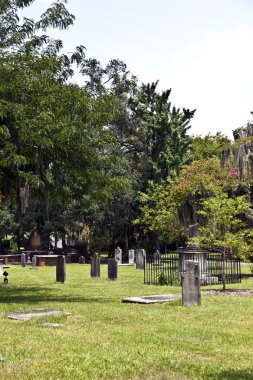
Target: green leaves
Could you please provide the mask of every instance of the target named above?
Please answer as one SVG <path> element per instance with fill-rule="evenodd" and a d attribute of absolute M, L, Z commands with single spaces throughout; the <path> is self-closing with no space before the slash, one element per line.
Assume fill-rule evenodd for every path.
<path fill-rule="evenodd" d="M 37 225 L 41 230 L 47 225 L 57 229 L 61 226 L 61 232 L 65 228 L 64 224 L 69 222 L 68 217 L 63 218 L 63 210 L 75 200 L 79 207 L 78 218 L 83 219 L 85 211 L 81 207 L 84 198 L 91 199 L 92 193 L 94 203 L 101 197 L 106 174 L 101 170 L 108 162 L 106 152 L 111 136 L 105 127 L 111 120 L 115 112 L 115 101 L 112 95 L 106 95 L 95 98 L 76 85 L 66 83 L 73 72 L 73 64 L 81 65 L 85 57 L 83 45 L 79 47 L 69 56 L 59 54 L 63 43 L 59 40 L 53 40 L 44 34 L 40 35 L 40 31 L 44 32 L 50 27 L 65 29 L 73 23 L 75 17 L 67 11 L 64 2 L 58 1 L 46 10 L 39 21 L 28 19 L 21 21 L 18 16 L 18 9 L 29 5 L 32 1 L 7 1 L 1 4 L 0 25 L 1 49 L 0 56 L 0 133 L 1 140 L 0 151 L 0 189 L 6 203 L 12 204 L 15 211 L 17 226 L 17 233 L 21 236 L 24 231 Z M 25 186 L 29 187 L 26 197 L 26 208 L 20 195 Z"/>
<path fill-rule="evenodd" d="M 249 231 L 247 227 L 247 215 L 250 210 L 250 203 L 245 196 L 239 196 L 235 198 L 228 198 L 228 194 L 218 194 L 214 197 L 211 197 L 203 201 L 203 209 L 198 212 L 198 214 L 203 215 L 207 221 L 206 225 L 200 228 L 200 237 L 196 238 L 200 245 L 206 248 L 222 247 L 234 254 L 239 254 L 245 257 L 246 237 Z"/>

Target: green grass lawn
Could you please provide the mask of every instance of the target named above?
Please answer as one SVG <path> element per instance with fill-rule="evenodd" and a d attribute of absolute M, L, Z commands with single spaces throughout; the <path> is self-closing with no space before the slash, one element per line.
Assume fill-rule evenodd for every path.
<path fill-rule="evenodd" d="M 134 267 L 119 267 L 119 281 L 107 281 L 107 266 L 102 265 L 100 279 L 90 279 L 90 265 L 67 264 L 67 284 L 55 283 L 55 267 L 42 267 L 37 270 L 15 266 L 9 267 L 9 283 L 17 286 L 10 288 L 0 288 L 1 312 L 0 379 L 16 380 L 41 379 L 150 379 L 160 380 L 171 379 L 253 379 L 253 296 L 217 296 L 203 295 L 201 307 L 184 308 L 179 301 L 169 303 L 146 305 L 121 303 L 121 298 L 131 296 L 174 293 L 181 293 L 181 287 L 151 286 L 143 285 L 143 271 L 136 271 Z M 5 318 L 7 312 L 32 310 L 37 308 L 55 309 L 70 312 L 71 316 L 45 317 L 28 321 L 16 321 Z M 249 277 L 238 284 L 227 286 L 236 289 L 253 289 L 253 277 Z M 63 323 L 65 327 L 51 328 L 42 326 L 47 322 Z M 222 286 L 212 286 L 204 289 L 216 289 Z M 250 273 L 248 267 L 244 265 L 244 271 Z"/>

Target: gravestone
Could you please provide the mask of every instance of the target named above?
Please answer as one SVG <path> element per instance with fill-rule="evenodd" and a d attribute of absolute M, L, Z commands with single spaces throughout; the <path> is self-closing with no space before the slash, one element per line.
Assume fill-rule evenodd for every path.
<path fill-rule="evenodd" d="M 136 269 L 140 270 L 144 270 L 145 265 L 146 253 L 144 249 L 137 249 L 136 252 Z"/>
<path fill-rule="evenodd" d="M 26 255 L 23 253 L 21 253 L 21 265 L 24 269 L 26 266 Z"/>
<path fill-rule="evenodd" d="M 3 277 L 3 259 L 0 259 L 0 277 Z"/>
<path fill-rule="evenodd" d="M 128 261 L 129 265 L 133 265 L 134 264 L 135 254 L 135 250 L 132 249 L 128 251 Z"/>
<path fill-rule="evenodd" d="M 196 262 L 192 260 L 187 260 L 185 263 L 185 272 L 182 273 L 182 301 L 184 306 L 191 306 L 200 305 L 201 300 L 200 287 L 200 279 L 199 266 L 198 262 Z"/>
<path fill-rule="evenodd" d="M 157 249 L 154 254 L 154 264 L 159 265 L 160 265 L 161 261 L 161 255 L 159 251 Z"/>
<path fill-rule="evenodd" d="M 85 264 L 85 260 L 84 256 L 80 256 L 79 259 L 79 264 Z"/>
<path fill-rule="evenodd" d="M 36 318 L 44 317 L 49 316 L 67 316 L 71 315 L 71 313 L 58 310 L 38 309 L 34 310 L 26 311 L 24 312 L 20 311 L 12 313 L 8 315 L 7 314 L 7 318 L 15 320 L 19 320 L 23 321 L 30 320 Z"/>
<path fill-rule="evenodd" d="M 56 282 L 66 283 L 66 261 L 64 256 L 58 256 L 56 259 Z"/>
<path fill-rule="evenodd" d="M 32 258 L 32 269 L 38 269 L 36 268 L 37 262 L 37 258 L 38 257 L 34 256 Z"/>
<path fill-rule="evenodd" d="M 108 261 L 108 279 L 111 280 L 117 280 L 118 278 L 118 261 L 114 258 L 110 258 Z"/>
<path fill-rule="evenodd" d="M 168 302 L 180 299 L 181 297 L 180 295 L 172 294 L 168 294 L 164 295 L 158 295 L 148 296 L 132 297 L 124 298 L 123 297 L 122 302 L 129 303 L 151 304 L 156 303 Z"/>
<path fill-rule="evenodd" d="M 118 247 L 115 249 L 115 254 L 114 256 L 118 263 L 118 264 L 122 264 L 122 249 Z"/>
<path fill-rule="evenodd" d="M 91 277 L 94 278 L 99 278 L 100 276 L 100 258 L 97 253 L 94 253 L 92 258 L 91 265 Z"/>

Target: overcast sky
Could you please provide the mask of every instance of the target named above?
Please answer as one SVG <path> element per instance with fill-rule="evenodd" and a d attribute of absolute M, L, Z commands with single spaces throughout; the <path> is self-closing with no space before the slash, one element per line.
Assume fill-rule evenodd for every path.
<path fill-rule="evenodd" d="M 67 7 L 76 17 L 75 26 L 66 31 L 57 33 L 57 37 L 63 40 L 66 51 L 73 51 L 74 47 L 82 43 L 87 49 L 87 57 L 93 57 L 105 64 L 111 59 L 116 58 L 123 60 L 133 74 L 137 75 L 141 81 L 148 82 L 159 80 L 160 89 L 172 88 L 171 101 L 178 107 L 197 109 L 190 132 L 194 134 L 203 134 L 221 132 L 232 139 L 232 130 L 246 124 L 251 118 L 250 112 L 253 111 L 253 2 L 249 0 L 69 0 Z M 34 4 L 25 15 L 36 18 L 52 2 L 47 0 L 35 0 Z M 76 77 L 80 84 L 82 78 Z"/>

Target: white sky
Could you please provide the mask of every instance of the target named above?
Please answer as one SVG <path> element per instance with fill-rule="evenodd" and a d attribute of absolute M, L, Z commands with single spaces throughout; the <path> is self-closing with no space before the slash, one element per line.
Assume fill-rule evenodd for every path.
<path fill-rule="evenodd" d="M 190 133 L 199 134 L 215 133 L 220 131 L 232 139 L 232 130 L 245 124 L 251 119 L 250 113 L 253 109 L 253 2 L 249 0 L 69 0 L 67 7 L 76 17 L 75 26 L 64 32 L 57 32 L 57 37 L 63 40 L 66 51 L 73 51 L 75 46 L 82 44 L 87 48 L 87 57 L 97 58 L 104 66 L 110 59 L 117 58 L 123 60 L 133 74 L 137 75 L 141 81 L 148 82 L 159 80 L 160 89 L 172 88 L 171 101 L 178 107 L 197 109 Z M 25 12 L 25 16 L 37 18 L 52 1 L 47 0 L 35 0 L 33 6 Z M 80 84 L 82 78 L 76 77 Z"/>

